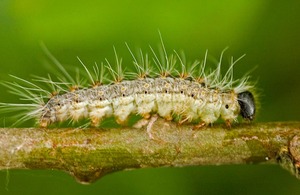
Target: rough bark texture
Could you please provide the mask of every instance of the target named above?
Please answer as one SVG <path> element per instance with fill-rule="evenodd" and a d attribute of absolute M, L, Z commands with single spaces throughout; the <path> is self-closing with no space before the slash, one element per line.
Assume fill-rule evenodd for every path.
<path fill-rule="evenodd" d="M 279 123 L 239 124 L 227 129 L 224 124 L 216 125 L 199 130 L 192 130 L 192 126 L 183 125 L 179 126 L 172 122 L 166 122 L 162 118 L 154 123 L 151 133 L 154 139 L 150 138 L 145 129 L 120 128 L 114 129 L 98 129 L 94 128 L 82 129 L 72 129 L 6 128 L 0 129 L 0 169 L 52 169 L 63 170 L 71 174 L 81 183 L 90 183 L 94 181 L 108 173 L 121 170 L 149 167 L 174 166 L 216 165 L 229 164 L 268 163 L 279 163 L 299 178 L 300 156 L 300 122 Z"/>

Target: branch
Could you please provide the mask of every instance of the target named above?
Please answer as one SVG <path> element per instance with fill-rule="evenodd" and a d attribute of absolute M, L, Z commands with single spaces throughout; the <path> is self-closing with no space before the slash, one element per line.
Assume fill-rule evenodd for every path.
<path fill-rule="evenodd" d="M 223 124 L 196 131 L 187 125 L 178 126 L 174 123 L 160 119 L 153 125 L 151 133 L 154 139 L 150 139 L 145 129 L 120 128 L 116 129 L 51 129 L 29 128 L 0 128 L 0 169 L 52 169 L 63 170 L 71 174 L 81 183 L 90 183 L 109 173 L 122 170 L 149 167 L 159 167 L 163 166 L 176 167 L 181 166 L 236 164 L 263 163 L 278 163 L 299 177 L 300 157 L 300 122 L 280 123 L 238 124 L 231 129 L 226 129 Z"/>

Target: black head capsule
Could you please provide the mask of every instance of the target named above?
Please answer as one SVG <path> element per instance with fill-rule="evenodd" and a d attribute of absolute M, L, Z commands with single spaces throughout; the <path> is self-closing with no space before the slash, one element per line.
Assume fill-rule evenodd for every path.
<path fill-rule="evenodd" d="M 255 103 L 254 97 L 252 93 L 248 91 L 244 91 L 246 92 L 239 93 L 238 96 L 238 102 L 240 106 L 240 113 L 243 118 L 246 119 L 250 120 L 250 121 L 254 119 L 255 115 L 256 108 Z"/>

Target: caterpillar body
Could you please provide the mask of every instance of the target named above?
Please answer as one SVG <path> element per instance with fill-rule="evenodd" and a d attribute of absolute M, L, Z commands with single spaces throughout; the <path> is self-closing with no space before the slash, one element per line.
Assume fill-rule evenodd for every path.
<path fill-rule="evenodd" d="M 10 103 L 0 103 L 0 109 L 7 111 L 20 111 L 19 122 L 35 118 L 41 127 L 47 127 L 51 124 L 66 121 L 77 121 L 83 118 L 89 118 L 92 126 L 99 126 L 102 120 L 109 117 L 115 117 L 117 124 L 125 125 L 129 117 L 134 114 L 139 115 L 146 119 L 150 119 L 154 114 L 171 121 L 175 116 L 180 124 L 185 122 L 200 121 L 198 126 L 214 123 L 218 118 L 222 118 L 228 126 L 240 115 L 247 120 L 253 120 L 256 110 L 255 99 L 253 93 L 254 85 L 248 81 L 249 75 L 234 81 L 233 76 L 233 67 L 238 60 L 231 60 L 229 68 L 225 75 L 221 76 L 222 53 L 216 69 L 206 70 L 206 61 L 207 51 L 203 63 L 196 62 L 190 65 L 186 64 L 176 51 L 169 57 L 162 41 L 162 55 L 160 59 L 150 46 L 155 66 L 150 66 L 149 56 L 141 51 L 138 59 L 126 44 L 133 58 L 133 63 L 136 69 L 135 73 L 127 74 L 122 68 L 122 60 L 118 58 L 115 48 L 116 62 L 116 68 L 112 68 L 108 60 L 100 66 L 95 65 L 92 72 L 80 61 L 86 72 L 86 77 L 91 81 L 92 85 L 83 87 L 75 82 L 63 66 L 46 50 L 46 52 L 65 76 L 54 81 L 51 77 L 47 78 L 37 77 L 34 82 L 12 76 L 20 82 L 4 83 L 13 93 L 19 95 L 25 103 L 16 104 Z M 46 90 L 40 83 L 50 85 L 52 91 Z M 106 83 L 105 76 L 108 72 L 111 76 L 111 80 Z M 180 69 L 174 69 L 178 63 Z M 152 70 L 157 67 L 157 73 Z M 134 75 L 129 78 L 125 75 Z"/>

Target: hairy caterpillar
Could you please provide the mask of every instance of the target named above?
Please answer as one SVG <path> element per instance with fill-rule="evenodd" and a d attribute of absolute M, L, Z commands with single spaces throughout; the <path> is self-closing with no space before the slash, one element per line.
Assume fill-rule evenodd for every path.
<path fill-rule="evenodd" d="M 84 118 L 89 118 L 92 126 L 99 126 L 102 120 L 113 116 L 118 124 L 124 125 L 131 114 L 137 114 L 148 120 L 155 114 L 168 120 L 172 120 L 176 117 L 179 124 L 186 122 L 200 121 L 196 127 L 201 127 L 215 122 L 218 118 L 222 118 L 228 126 L 240 115 L 247 120 L 253 120 L 256 110 L 255 99 L 253 93 L 254 85 L 249 82 L 249 75 L 234 81 L 233 76 L 233 67 L 241 58 L 234 61 L 231 57 L 230 67 L 223 77 L 221 73 L 223 51 L 216 69 L 206 70 L 207 51 L 202 62 L 196 61 L 192 64 L 187 64 L 184 59 L 175 51 L 169 56 L 161 39 L 162 50 L 160 58 L 150 46 L 154 66 L 150 65 L 149 55 L 145 54 L 140 50 L 139 57 L 135 56 L 127 44 L 128 49 L 132 57 L 136 72 L 127 74 L 122 68 L 122 60 L 118 57 L 115 48 L 116 68 L 113 68 L 107 59 L 100 67 L 96 64 L 91 71 L 79 60 L 85 70 L 87 78 L 91 81 L 91 85 L 78 84 L 58 61 L 46 49 L 46 52 L 64 75 L 54 81 L 51 76 L 47 78 L 37 77 L 32 82 L 12 75 L 19 82 L 5 82 L 4 85 L 8 87 L 12 93 L 18 95 L 24 103 L 15 104 L 11 103 L 0 103 L 0 108 L 5 111 L 18 111 L 20 115 L 18 122 L 24 121 L 35 118 L 40 127 L 46 127 L 54 123 L 70 120 L 75 121 Z M 48 84 L 52 91 L 47 90 L 43 85 Z M 179 65 L 179 69 L 174 68 Z M 107 77 L 107 72 L 111 78 Z"/>

